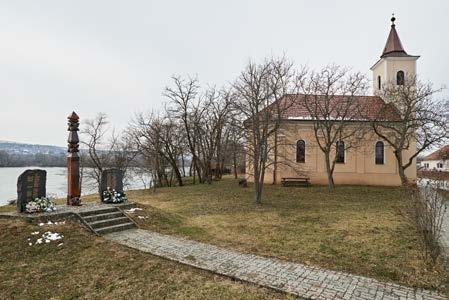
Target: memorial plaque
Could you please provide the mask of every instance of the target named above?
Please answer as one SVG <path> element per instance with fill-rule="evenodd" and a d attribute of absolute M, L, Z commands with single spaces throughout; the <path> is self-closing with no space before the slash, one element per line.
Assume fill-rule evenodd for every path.
<path fill-rule="evenodd" d="M 36 198 L 46 197 L 46 171 L 37 169 L 35 170 L 27 170 L 21 174 L 18 178 L 17 185 L 17 192 L 18 196 L 17 201 L 17 212 L 26 212 L 26 204 Z"/>
<path fill-rule="evenodd" d="M 123 193 L 123 183 L 124 173 L 122 170 L 118 169 L 107 169 L 102 171 L 101 178 L 101 195 L 100 195 L 103 202 L 103 192 L 109 189 L 111 190 L 115 190 L 116 192 Z"/>

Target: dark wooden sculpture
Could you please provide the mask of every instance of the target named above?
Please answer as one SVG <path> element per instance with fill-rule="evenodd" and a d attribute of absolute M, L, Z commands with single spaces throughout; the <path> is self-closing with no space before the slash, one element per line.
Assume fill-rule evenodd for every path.
<path fill-rule="evenodd" d="M 80 177 L 80 160 L 78 152 L 79 152 L 79 140 L 77 131 L 79 130 L 79 116 L 73 111 L 72 114 L 68 116 L 68 129 L 69 133 L 68 140 L 67 167 L 68 182 L 68 186 L 67 205 L 81 205 L 80 194 L 81 194 Z"/>

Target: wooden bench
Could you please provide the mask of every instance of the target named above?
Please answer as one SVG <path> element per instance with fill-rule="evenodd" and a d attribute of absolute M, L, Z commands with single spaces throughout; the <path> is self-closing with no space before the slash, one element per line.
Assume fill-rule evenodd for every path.
<path fill-rule="evenodd" d="M 307 176 L 300 176 L 298 177 L 284 177 L 281 182 L 283 187 L 288 186 L 306 186 L 310 185 L 310 178 Z"/>

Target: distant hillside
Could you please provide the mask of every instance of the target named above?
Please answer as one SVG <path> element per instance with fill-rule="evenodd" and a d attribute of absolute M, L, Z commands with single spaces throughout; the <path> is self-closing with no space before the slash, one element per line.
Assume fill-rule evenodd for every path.
<path fill-rule="evenodd" d="M 25 167 L 29 166 L 52 167 L 63 167 L 66 163 L 66 149 L 62 147 L 47 145 L 42 145 L 19 143 L 16 142 L 0 141 L 0 167 Z"/>
<path fill-rule="evenodd" d="M 57 155 L 66 154 L 66 149 L 62 147 L 50 145 L 46 145 L 30 144 L 13 142 L 5 141 L 0 141 L 0 151 L 4 151 L 10 154 L 38 154 Z"/>

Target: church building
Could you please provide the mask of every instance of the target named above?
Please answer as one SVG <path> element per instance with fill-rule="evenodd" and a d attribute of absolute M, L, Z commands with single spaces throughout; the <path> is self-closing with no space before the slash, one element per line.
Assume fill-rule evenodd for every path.
<path fill-rule="evenodd" d="M 300 175 L 309 177 L 312 184 L 327 184 L 327 172 L 323 153 L 317 144 L 313 128 L 311 116 L 301 103 L 302 94 L 283 96 L 279 101 L 292 101 L 292 106 L 282 116 L 281 120 L 282 134 L 278 149 L 280 159 L 284 158 L 289 159 L 289 163 L 278 163 L 275 172 L 272 166 L 266 170 L 264 182 L 269 183 L 280 183 L 283 178 L 294 178 Z M 361 121 L 371 133 L 366 135 L 360 147 L 339 151 L 336 145 L 337 157 L 333 175 L 335 184 L 400 186 L 401 182 L 398 172 L 398 166 L 392 148 L 375 134 L 370 125 L 371 120 L 367 117 Z M 405 78 L 416 75 L 416 64 L 419 56 L 410 55 L 406 52 L 396 30 L 395 20 L 393 16 L 390 32 L 380 58 L 371 68 L 373 79 L 373 96 L 357 96 L 358 101 L 363 101 L 370 109 L 368 110 L 375 112 L 386 106 L 386 102 L 378 95 L 385 83 L 392 83 L 403 86 Z M 416 181 L 416 162 L 414 161 L 406 170 L 406 176 L 410 182 Z M 415 152 L 416 142 L 412 142 L 408 150 L 404 151 L 404 159 L 408 160 Z M 251 166 L 247 166 L 247 174 L 249 174 Z M 251 175 L 246 178 L 252 182 Z"/>

